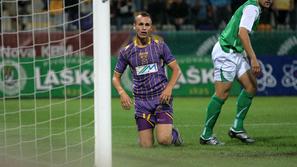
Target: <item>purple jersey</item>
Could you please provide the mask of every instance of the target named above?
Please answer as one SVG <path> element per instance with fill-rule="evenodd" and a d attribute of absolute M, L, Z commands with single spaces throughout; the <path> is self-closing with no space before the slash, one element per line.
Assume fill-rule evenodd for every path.
<path fill-rule="evenodd" d="M 159 96 L 166 86 L 168 82 L 165 72 L 165 64 L 169 64 L 175 60 L 175 57 L 171 53 L 166 43 L 162 41 L 155 39 L 150 38 L 149 44 L 144 47 L 137 46 L 136 40 L 130 43 L 125 47 L 121 49 L 117 64 L 116 63 L 115 71 L 119 73 L 123 73 L 128 65 L 132 73 L 133 83 L 133 93 L 135 98 L 139 98 L 144 99 L 151 98 Z"/>

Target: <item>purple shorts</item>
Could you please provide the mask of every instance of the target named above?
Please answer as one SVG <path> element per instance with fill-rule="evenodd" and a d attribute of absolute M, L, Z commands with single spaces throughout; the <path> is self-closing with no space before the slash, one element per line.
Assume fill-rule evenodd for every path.
<path fill-rule="evenodd" d="M 147 129 L 151 129 L 155 127 L 156 124 L 173 124 L 173 112 L 172 103 L 173 99 L 170 100 L 169 104 L 161 104 L 160 101 L 159 96 L 158 98 L 150 99 L 135 99 L 135 117 L 137 126 L 139 131 Z"/>

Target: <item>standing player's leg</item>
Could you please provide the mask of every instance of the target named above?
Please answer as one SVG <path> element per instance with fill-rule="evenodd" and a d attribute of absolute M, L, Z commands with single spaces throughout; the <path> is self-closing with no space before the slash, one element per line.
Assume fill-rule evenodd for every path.
<path fill-rule="evenodd" d="M 233 125 L 230 129 L 229 133 L 228 133 L 231 138 L 237 138 L 246 143 L 251 143 L 255 142 L 255 140 L 249 137 L 246 133 L 243 124 L 244 120 L 249 109 L 252 103 L 252 100 L 256 93 L 257 89 L 257 82 L 255 77 L 251 72 L 249 69 L 249 66 L 245 60 L 244 60 L 241 67 L 240 68 L 238 76 L 239 76 L 238 80 L 243 87 L 243 88 L 237 100 L 237 106 L 236 117 L 234 121 Z"/>
<path fill-rule="evenodd" d="M 212 53 L 212 58 L 214 66 L 215 93 L 212 97 L 208 105 L 207 109 L 206 118 L 204 126 L 203 131 L 200 137 L 200 143 L 202 144 L 215 145 L 222 144 L 220 141 L 213 136 L 213 129 L 221 111 L 221 109 L 226 99 L 228 98 L 230 89 L 231 89 L 232 83 L 235 78 L 236 72 L 236 65 L 234 62 L 235 57 L 234 54 L 230 53 L 225 53 L 220 46 L 221 45 L 217 42 L 214 47 Z"/>
<path fill-rule="evenodd" d="M 226 82 L 216 81 L 215 84 L 215 93 L 212 97 L 208 105 L 207 110 L 206 118 L 203 131 L 201 136 L 200 137 L 200 142 L 201 144 L 205 144 L 214 145 L 221 144 L 221 142 L 211 135 L 213 135 L 213 129 L 221 111 L 221 109 L 226 99 L 228 98 L 230 89 L 231 89 L 232 83 L 233 82 Z"/>
<path fill-rule="evenodd" d="M 237 111 L 236 118 L 235 120 L 232 128 L 237 131 L 244 131 L 243 122 L 248 111 L 252 103 L 252 100 L 254 96 L 256 93 L 256 79 L 250 71 L 248 71 L 244 74 L 238 79 L 244 89 L 243 89 L 238 97 L 237 102 Z"/>

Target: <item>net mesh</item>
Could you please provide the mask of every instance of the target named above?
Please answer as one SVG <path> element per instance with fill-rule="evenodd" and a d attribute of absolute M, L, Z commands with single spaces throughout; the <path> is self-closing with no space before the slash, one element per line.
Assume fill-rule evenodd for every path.
<path fill-rule="evenodd" d="M 88 0 L 6 0 L 0 0 L 1 13 L 0 60 L 0 166 L 93 166 L 94 146 L 94 135 L 93 128 L 94 124 L 93 113 L 93 91 L 92 26 L 92 2 Z"/>

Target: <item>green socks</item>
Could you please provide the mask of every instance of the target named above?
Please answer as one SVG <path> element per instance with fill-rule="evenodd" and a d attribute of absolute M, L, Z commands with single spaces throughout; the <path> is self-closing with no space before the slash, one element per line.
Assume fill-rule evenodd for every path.
<path fill-rule="evenodd" d="M 253 96 L 253 95 L 247 92 L 243 89 L 240 94 L 237 100 L 237 111 L 235 120 L 232 128 L 236 131 L 242 131 L 244 130 L 243 126 L 243 122 L 250 107 L 252 102 Z"/>
<path fill-rule="evenodd" d="M 221 99 L 214 95 L 213 95 L 207 109 L 207 112 L 206 119 L 203 131 L 201 136 L 203 139 L 207 139 L 211 137 L 212 135 L 214 126 L 221 111 L 221 109 L 225 101 Z M 243 122 L 250 107 L 252 103 L 253 95 L 247 92 L 243 89 L 238 97 L 237 102 L 237 111 L 235 120 L 232 127 L 234 131 L 242 131 L 244 130 L 243 126 Z"/>
<path fill-rule="evenodd" d="M 222 105 L 224 104 L 224 100 L 218 98 L 217 96 L 213 95 L 207 109 L 206 121 L 204 126 L 205 126 L 202 133 L 201 137 L 205 139 L 207 139 L 211 137 L 213 132 L 213 128 L 219 115 L 221 111 Z"/>

